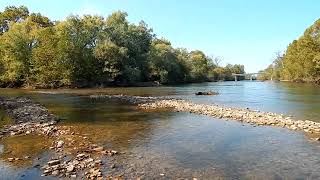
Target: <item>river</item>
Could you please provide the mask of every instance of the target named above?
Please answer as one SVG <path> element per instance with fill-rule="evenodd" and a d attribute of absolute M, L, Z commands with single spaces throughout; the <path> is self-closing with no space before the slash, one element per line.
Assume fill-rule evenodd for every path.
<path fill-rule="evenodd" d="M 18 95 L 29 96 L 46 106 L 50 111 L 64 119 L 62 124 L 76 126 L 84 133 L 100 144 L 124 152 L 123 158 L 119 158 L 119 164 L 125 164 L 124 172 L 143 176 L 147 179 L 152 178 L 222 179 L 320 179 L 320 142 L 310 142 L 308 137 L 302 132 L 275 127 L 261 126 L 256 127 L 248 124 L 244 124 L 234 121 L 225 121 L 205 116 L 186 113 L 162 112 L 149 112 L 137 110 L 135 106 L 114 100 L 96 99 L 90 99 L 87 95 L 96 94 L 124 94 L 144 96 L 168 96 L 190 100 L 197 103 L 220 104 L 227 106 L 246 108 L 292 115 L 294 119 L 309 120 L 320 122 L 320 87 L 307 84 L 240 81 L 236 82 L 219 82 L 173 86 L 130 88 L 77 89 L 41 90 L 25 90 L 1 89 L 0 93 L 5 96 L 14 96 Z M 3 161 L 0 166 L 0 173 L 9 179 L 33 179 L 41 177 L 39 170 L 29 165 L 13 166 Z M 3 142 L 0 150 L 6 151 L 6 144 L 20 142 L 24 147 L 40 156 L 48 156 L 48 152 L 35 150 L 34 142 L 42 140 L 30 136 L 35 140 L 14 140 Z M 198 91 L 211 91 L 220 92 L 218 96 L 195 96 L 194 93 Z M 106 173 L 112 173 L 113 170 L 106 169 Z"/>

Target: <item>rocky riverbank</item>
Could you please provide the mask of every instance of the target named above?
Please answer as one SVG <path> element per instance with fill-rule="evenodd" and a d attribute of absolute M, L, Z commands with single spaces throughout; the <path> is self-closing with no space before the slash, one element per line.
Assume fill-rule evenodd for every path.
<path fill-rule="evenodd" d="M 23 97 L 7 98 L 0 97 L 0 107 L 2 107 L 5 112 L 11 117 L 14 122 L 14 123 L 35 122 L 42 122 L 57 121 L 60 120 L 51 113 L 44 107 L 38 103 L 35 102 L 28 98 Z"/>
<path fill-rule="evenodd" d="M 105 168 L 102 159 L 108 157 L 118 154 L 118 152 L 95 144 L 87 137 L 78 133 L 75 127 L 58 125 L 59 118 L 56 117 L 52 114 L 44 107 L 28 98 L 10 98 L 8 99 L 0 98 L 0 105 L 9 116 L 13 118 L 14 124 L 5 126 L 0 132 L 0 137 L 5 138 L 9 136 L 22 136 L 32 134 L 45 136 L 54 142 L 49 149 L 54 152 L 54 156 L 45 164 L 40 164 L 36 166 L 42 166 L 43 176 L 53 176 L 67 178 L 78 178 L 101 179 L 103 175 L 101 168 Z M 8 157 L 6 161 L 13 163 L 27 159 L 31 157 Z"/>
<path fill-rule="evenodd" d="M 226 107 L 219 105 L 214 105 L 198 104 L 190 102 L 183 100 L 169 99 L 164 100 L 157 100 L 152 102 L 148 102 L 139 104 L 140 109 L 151 109 L 166 108 L 170 108 L 178 112 L 188 112 L 202 115 L 206 115 L 221 119 L 229 119 L 252 124 L 257 125 L 264 125 L 277 126 L 294 130 L 302 130 L 308 133 L 316 134 L 314 140 L 320 140 L 320 123 L 318 123 L 311 121 L 294 120 L 290 117 L 269 112 L 263 112 L 245 109 Z"/>

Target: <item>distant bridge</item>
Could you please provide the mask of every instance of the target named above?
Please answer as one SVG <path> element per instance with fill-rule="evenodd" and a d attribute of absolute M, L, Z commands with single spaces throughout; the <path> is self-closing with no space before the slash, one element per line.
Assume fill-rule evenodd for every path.
<path fill-rule="evenodd" d="M 261 73 L 244 73 L 242 74 L 232 73 L 232 77 L 233 75 L 235 77 L 235 81 L 237 81 L 239 76 L 245 76 L 243 77 L 248 76 L 250 77 L 250 81 L 252 81 L 254 76 L 258 75 L 259 74 Z"/>

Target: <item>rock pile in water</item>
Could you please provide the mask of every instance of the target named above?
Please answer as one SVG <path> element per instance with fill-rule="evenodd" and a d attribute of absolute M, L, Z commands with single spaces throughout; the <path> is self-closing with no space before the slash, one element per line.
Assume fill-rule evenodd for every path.
<path fill-rule="evenodd" d="M 53 145 L 49 148 L 56 151 L 56 153 L 61 154 L 58 158 L 54 158 L 47 162 L 47 165 L 42 167 L 43 172 L 43 176 L 52 176 L 63 177 L 76 178 L 77 176 L 82 177 L 86 177 L 87 179 L 91 179 L 102 178 L 102 174 L 100 169 L 103 164 L 99 157 L 106 156 L 112 156 L 118 154 L 118 152 L 114 150 L 106 150 L 102 147 L 100 147 L 91 142 L 88 137 L 83 136 L 75 132 L 68 127 L 61 126 L 57 126 L 55 121 L 45 123 L 33 122 L 27 122 L 9 126 L 10 125 L 5 126 L 0 132 L 0 137 L 2 138 L 6 136 L 22 135 L 33 134 L 44 135 L 54 140 Z M 78 152 L 74 156 L 70 155 L 71 160 L 64 160 L 65 154 L 70 154 L 69 149 L 73 150 Z M 9 163 L 20 158 L 8 158 Z M 85 176 L 79 176 L 79 172 L 83 172 L 81 171 L 85 171 Z M 95 158 L 91 157 L 93 154 Z"/>
<path fill-rule="evenodd" d="M 49 176 L 49 175 L 61 177 L 77 178 L 77 176 L 82 176 L 78 174 L 80 173 L 78 172 L 84 172 L 84 175 L 81 177 L 85 177 L 88 179 L 102 179 L 102 173 L 101 169 L 103 165 L 104 164 L 100 158 L 94 157 L 90 154 L 94 153 L 92 152 L 99 153 L 102 155 L 107 155 L 111 156 L 115 154 L 117 154 L 117 152 L 112 150 L 110 151 L 103 150 L 103 149 L 104 148 L 100 147 L 98 148 L 102 150 L 83 153 L 79 153 L 74 157 L 70 160 L 64 160 L 64 157 L 53 159 L 47 162 L 47 165 L 45 165 L 41 168 L 43 171 L 43 175 L 41 176 Z"/>
<path fill-rule="evenodd" d="M 171 108 L 176 111 L 188 112 L 198 114 L 211 116 L 216 118 L 225 119 L 230 119 L 248 123 L 253 123 L 259 125 L 267 125 L 283 127 L 294 130 L 302 130 L 308 133 L 320 133 L 320 123 L 318 123 L 311 121 L 294 120 L 289 117 L 269 112 L 263 112 L 247 109 L 233 108 L 216 105 L 197 104 L 183 100 L 178 100 L 173 99 L 169 100 L 160 100 L 152 102 L 139 104 L 139 107 L 143 109 Z"/>
<path fill-rule="evenodd" d="M 44 107 L 38 103 L 36 103 L 30 99 L 25 97 L 16 97 L 14 98 L 0 98 L 0 105 L 9 116 L 13 119 L 15 123 L 31 122 L 42 122 L 57 121 L 58 119 Z"/>
<path fill-rule="evenodd" d="M 58 119 L 44 107 L 27 98 L 10 98 L 8 99 L 0 98 L 0 105 L 14 120 L 14 125 L 5 125 L 0 131 L 0 139 L 9 136 L 34 134 L 47 136 L 54 141 L 50 148 L 56 152 L 59 157 L 54 158 L 47 162 L 47 164 L 42 167 L 43 172 L 43 176 L 52 176 L 70 178 L 79 178 L 83 179 L 84 177 L 88 179 L 102 179 L 102 175 L 101 168 L 103 164 L 102 160 L 100 158 L 103 156 L 112 156 L 119 153 L 114 150 L 105 150 L 104 147 L 100 147 L 91 142 L 89 138 L 78 133 L 70 126 L 65 126 L 57 125 Z M 22 159 L 10 157 L 7 161 L 11 162 Z M 70 159 L 68 160 L 64 159 L 67 155 Z M 80 172 L 85 172 L 84 175 L 80 175 Z M 27 159 L 31 157 L 24 157 Z"/>

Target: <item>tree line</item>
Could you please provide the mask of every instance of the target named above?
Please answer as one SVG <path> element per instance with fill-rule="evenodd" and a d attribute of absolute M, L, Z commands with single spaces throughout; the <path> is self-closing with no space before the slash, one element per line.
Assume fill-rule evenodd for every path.
<path fill-rule="evenodd" d="M 278 53 L 275 59 L 272 64 L 268 66 L 265 70 L 261 71 L 261 74 L 258 78 L 265 80 L 280 80 L 284 81 L 305 82 L 310 82 L 320 84 L 320 18 L 313 25 L 306 29 L 303 35 L 296 40 L 289 44 L 289 45 L 284 53 Z"/>
<path fill-rule="evenodd" d="M 62 21 L 53 21 L 39 13 L 32 13 L 24 6 L 17 7 L 10 6 L 0 13 L 0 87 L 18 87 L 27 86 L 44 88 L 71 87 L 105 86 L 122 84 L 131 85 L 140 82 L 156 81 L 162 84 L 169 84 L 226 80 L 233 80 L 232 73 L 244 73 L 244 65 L 228 65 L 224 67 L 219 66 L 217 58 L 211 58 L 199 50 L 189 51 L 184 48 L 174 48 L 168 40 L 157 37 L 144 21 L 135 24 L 127 21 L 127 12 L 117 11 L 106 17 L 88 15 L 80 16 L 70 16 Z"/>

